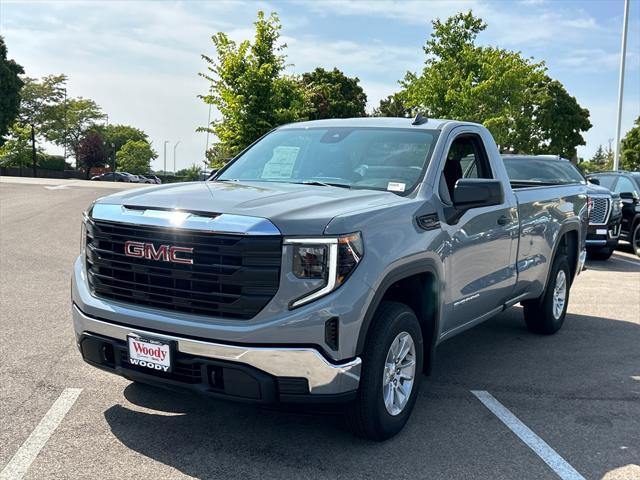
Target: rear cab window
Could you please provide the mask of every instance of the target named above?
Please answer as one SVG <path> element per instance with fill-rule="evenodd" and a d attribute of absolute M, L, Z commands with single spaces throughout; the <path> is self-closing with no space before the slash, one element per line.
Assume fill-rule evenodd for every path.
<path fill-rule="evenodd" d="M 567 160 L 532 157 L 511 157 L 504 155 L 503 159 L 506 170 L 513 187 L 517 187 L 574 184 L 587 184 L 586 179 L 574 165 Z"/>

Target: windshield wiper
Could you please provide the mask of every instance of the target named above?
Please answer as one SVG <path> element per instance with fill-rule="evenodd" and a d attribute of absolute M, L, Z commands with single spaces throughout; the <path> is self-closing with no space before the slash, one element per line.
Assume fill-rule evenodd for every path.
<path fill-rule="evenodd" d="M 334 183 L 323 182 L 315 180 L 306 180 L 298 183 L 308 185 L 337 187 L 349 189 L 353 188 L 348 184 Z"/>

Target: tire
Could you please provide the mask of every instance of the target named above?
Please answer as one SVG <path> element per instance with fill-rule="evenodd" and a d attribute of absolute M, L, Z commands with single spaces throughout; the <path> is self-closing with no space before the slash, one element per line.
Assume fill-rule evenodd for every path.
<path fill-rule="evenodd" d="M 636 256 L 640 257 L 640 221 L 639 221 L 635 224 L 631 237 L 631 244 L 633 251 L 634 252 Z"/>
<path fill-rule="evenodd" d="M 605 261 L 609 259 L 612 255 L 614 251 L 614 247 L 606 247 L 598 249 L 587 249 L 588 258 L 594 260 Z"/>
<path fill-rule="evenodd" d="M 353 433 L 363 438 L 378 441 L 383 441 L 397 434 L 405 425 L 415 404 L 422 374 L 424 350 L 421 328 L 415 313 L 406 305 L 395 302 L 383 302 L 378 308 L 368 335 L 362 358 L 363 362 L 359 391 L 356 399 L 346 410 L 346 422 Z M 401 376 L 397 376 L 400 369 L 386 368 L 388 356 L 392 354 L 391 346 L 399 347 L 403 339 L 407 342 L 407 336 L 413 343 L 413 350 L 406 354 L 404 364 L 410 365 L 413 360 L 413 382 L 409 385 L 408 380 Z M 388 382 L 389 377 L 395 379 L 400 391 L 398 396 L 393 396 L 394 382 Z M 404 387 L 404 393 L 410 393 L 402 405 L 401 395 Z M 391 400 L 389 408 L 385 403 L 385 393 L 392 392 L 386 398 Z M 411 366 L 406 366 L 403 373 L 411 375 Z"/>
<path fill-rule="evenodd" d="M 569 300 L 570 282 L 570 270 L 568 260 L 566 254 L 560 254 L 554 261 L 551 271 L 548 284 L 542 296 L 537 299 L 529 300 L 523 303 L 524 316 L 526 324 L 529 330 L 534 333 L 548 335 L 556 333 L 563 326 Z M 563 297 L 563 303 L 560 308 L 559 299 Z M 564 289 L 560 286 L 564 281 Z"/>

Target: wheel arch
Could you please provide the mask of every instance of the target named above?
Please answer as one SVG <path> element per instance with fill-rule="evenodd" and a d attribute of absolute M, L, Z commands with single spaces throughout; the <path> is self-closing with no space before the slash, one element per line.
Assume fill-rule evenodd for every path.
<path fill-rule="evenodd" d="M 365 348 L 368 335 L 376 312 L 381 303 L 386 300 L 399 302 L 411 307 L 418 319 L 422 330 L 425 353 L 424 358 L 424 370 L 427 375 L 431 371 L 440 324 L 441 304 L 441 286 L 440 277 L 435 261 L 426 259 L 414 262 L 408 265 L 397 267 L 386 275 L 376 289 L 373 298 L 366 311 L 360 330 L 356 347 L 356 352 L 359 356 Z"/>

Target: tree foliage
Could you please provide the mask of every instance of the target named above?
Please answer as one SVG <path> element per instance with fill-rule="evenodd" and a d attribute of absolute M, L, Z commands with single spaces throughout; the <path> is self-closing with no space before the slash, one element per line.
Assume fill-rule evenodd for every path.
<path fill-rule="evenodd" d="M 385 99 L 380 100 L 379 106 L 373 111 L 373 116 L 382 117 L 412 117 L 412 110 L 406 106 L 405 102 L 399 93 L 390 95 Z"/>
<path fill-rule="evenodd" d="M 336 68 L 330 71 L 319 67 L 312 71 L 302 74 L 300 81 L 310 103 L 311 109 L 308 115 L 310 120 L 333 118 L 339 118 L 362 117 L 366 116 L 366 107 L 367 97 L 359 82 L 357 77 L 348 77 L 341 71 Z"/>
<path fill-rule="evenodd" d="M 212 37 L 215 50 L 215 56 L 201 55 L 207 65 L 207 72 L 199 74 L 211 82 L 210 93 L 199 97 L 206 103 L 215 106 L 222 118 L 199 130 L 213 132 L 217 137 L 220 145 L 217 151 L 233 156 L 273 128 L 281 124 L 302 119 L 308 107 L 304 94 L 296 80 L 282 75 L 285 66 L 284 45 L 279 44 L 281 24 L 275 12 L 267 18 L 259 11 L 255 26 L 254 42 L 244 41 L 238 44 L 230 39 L 225 33 L 220 32 Z"/>
<path fill-rule="evenodd" d="M 144 131 L 132 126 L 120 124 L 111 124 L 107 125 L 98 125 L 94 127 L 103 137 L 106 144 L 116 153 L 130 140 L 149 142 L 148 136 Z"/>
<path fill-rule="evenodd" d="M 591 127 L 588 111 L 580 107 L 575 98 L 570 96 L 561 84 L 548 77 L 544 63 L 536 63 L 518 53 L 493 47 L 483 47 L 475 45 L 476 37 L 487 27 L 483 20 L 468 12 L 454 15 L 445 21 L 434 20 L 432 33 L 424 48 L 426 56 L 425 66 L 421 74 L 407 73 L 401 84 L 404 90 L 400 93 L 407 108 L 421 111 L 430 117 L 458 119 L 482 123 L 489 129 L 503 151 L 558 154 L 570 158 L 575 157 L 576 147 L 585 143 L 581 133 Z"/>
<path fill-rule="evenodd" d="M 11 135 L 0 148 L 0 165 L 10 167 L 22 167 L 27 166 L 32 162 L 31 129 L 27 126 L 23 126 L 16 122 L 10 129 Z M 41 149 L 37 148 L 36 156 L 41 153 Z"/>
<path fill-rule="evenodd" d="M 90 177 L 91 168 L 98 167 L 104 167 L 107 161 L 107 157 L 105 149 L 103 137 L 98 132 L 90 131 L 80 140 L 78 147 L 76 160 L 85 170 L 87 179 Z"/>
<path fill-rule="evenodd" d="M 66 81 L 66 75 L 50 75 L 43 78 L 39 81 L 32 78 L 23 78 L 24 84 L 20 93 L 21 99 L 18 117 L 18 121 L 21 126 L 29 128 L 31 140 L 31 149 L 32 163 L 35 173 L 37 158 L 37 139 L 47 137 L 52 127 L 56 122 L 58 107 L 64 96 L 64 85 Z"/>
<path fill-rule="evenodd" d="M 634 127 L 629 130 L 621 142 L 621 147 L 620 164 L 622 169 L 634 171 L 640 171 L 640 117 L 637 117 L 634 123 Z"/>
<path fill-rule="evenodd" d="M 5 141 L 5 136 L 17 117 L 20 103 L 20 91 L 24 83 L 21 79 L 19 75 L 24 73 L 23 68 L 13 60 L 7 59 L 7 48 L 3 37 L 0 35 L 0 148 Z"/>
<path fill-rule="evenodd" d="M 192 164 L 190 167 L 177 171 L 176 174 L 177 177 L 181 177 L 185 181 L 195 181 L 200 180 L 202 171 L 201 167 L 196 164 Z"/>
<path fill-rule="evenodd" d="M 117 170 L 134 174 L 147 174 L 151 169 L 151 161 L 157 157 L 157 153 L 154 151 L 149 143 L 143 140 L 129 140 L 120 148 L 116 154 L 116 160 Z"/>
<path fill-rule="evenodd" d="M 46 139 L 60 146 L 67 146 L 71 151 L 74 157 L 78 159 L 80 145 L 86 133 L 94 127 L 96 123 L 104 119 L 105 115 L 95 101 L 79 97 L 67 99 L 66 102 L 60 102 L 55 106 L 52 118 L 45 133 Z"/>

